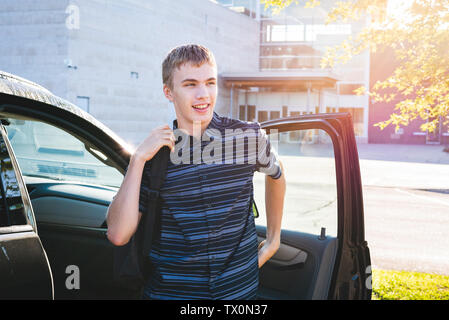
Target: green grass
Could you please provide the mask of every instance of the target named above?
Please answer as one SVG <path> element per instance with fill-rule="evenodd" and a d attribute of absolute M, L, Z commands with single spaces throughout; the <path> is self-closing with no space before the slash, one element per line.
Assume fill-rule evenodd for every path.
<path fill-rule="evenodd" d="M 372 296 L 372 300 L 449 300 L 449 276 L 414 272 L 400 271 L 391 271 L 376 269 L 374 269 L 372 273 L 372 283 L 373 287 Z"/>

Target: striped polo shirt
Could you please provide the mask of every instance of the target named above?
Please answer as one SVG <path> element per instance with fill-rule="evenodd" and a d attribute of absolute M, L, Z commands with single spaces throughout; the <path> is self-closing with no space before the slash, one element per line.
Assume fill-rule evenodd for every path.
<path fill-rule="evenodd" d="M 254 219 L 251 208 L 253 193 L 253 171 L 260 171 L 276 179 L 282 176 L 276 153 L 272 148 L 265 132 L 258 123 L 248 122 L 222 117 L 214 113 L 212 119 L 200 140 L 177 130 L 177 121 L 172 124 L 177 139 L 176 148 L 167 166 L 166 177 L 160 191 L 161 201 L 160 237 L 154 240 L 149 255 L 152 267 L 151 275 L 145 289 L 143 298 L 158 299 L 255 299 L 258 286 L 258 245 Z M 149 167 L 147 162 L 144 168 L 139 200 L 139 211 L 145 215 L 148 201 L 148 181 Z"/>

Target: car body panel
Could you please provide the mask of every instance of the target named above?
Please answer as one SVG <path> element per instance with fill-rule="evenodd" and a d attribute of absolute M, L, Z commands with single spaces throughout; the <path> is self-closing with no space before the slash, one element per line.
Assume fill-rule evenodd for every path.
<path fill-rule="evenodd" d="M 53 299 L 53 287 L 52 276 L 47 258 L 41 242 L 38 236 L 30 227 L 28 231 L 20 232 L 0 232 L 0 299 Z"/>

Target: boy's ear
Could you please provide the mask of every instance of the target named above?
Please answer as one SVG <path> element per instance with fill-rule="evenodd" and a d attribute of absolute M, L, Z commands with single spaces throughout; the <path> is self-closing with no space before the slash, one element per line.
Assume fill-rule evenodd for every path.
<path fill-rule="evenodd" d="M 164 83 L 163 88 L 164 94 L 169 101 L 173 102 L 173 98 L 171 89 L 165 84 Z"/>

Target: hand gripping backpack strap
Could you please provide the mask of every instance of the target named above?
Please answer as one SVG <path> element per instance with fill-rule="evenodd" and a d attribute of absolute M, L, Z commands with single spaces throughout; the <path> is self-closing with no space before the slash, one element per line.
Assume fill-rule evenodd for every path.
<path fill-rule="evenodd" d="M 149 180 L 150 186 L 148 207 L 144 221 L 144 225 L 143 242 L 141 247 L 143 257 L 148 256 L 150 251 L 153 237 L 155 233 L 159 231 L 154 227 L 159 225 L 156 220 L 159 219 L 160 211 L 158 207 L 159 203 L 159 191 L 165 179 L 167 165 L 169 160 L 170 150 L 167 146 L 163 146 L 151 161 L 151 164 Z"/>
<path fill-rule="evenodd" d="M 168 147 L 164 147 L 157 153 L 149 163 L 150 167 L 150 201 L 147 214 L 143 213 L 136 232 L 125 246 L 114 246 L 113 255 L 113 272 L 115 282 L 124 288 L 130 289 L 137 298 L 141 297 L 143 287 L 149 274 L 147 266 L 147 259 L 151 246 L 151 242 L 154 232 L 156 219 L 159 212 L 157 209 L 159 194 L 159 190 L 163 182 L 170 152 Z"/>

